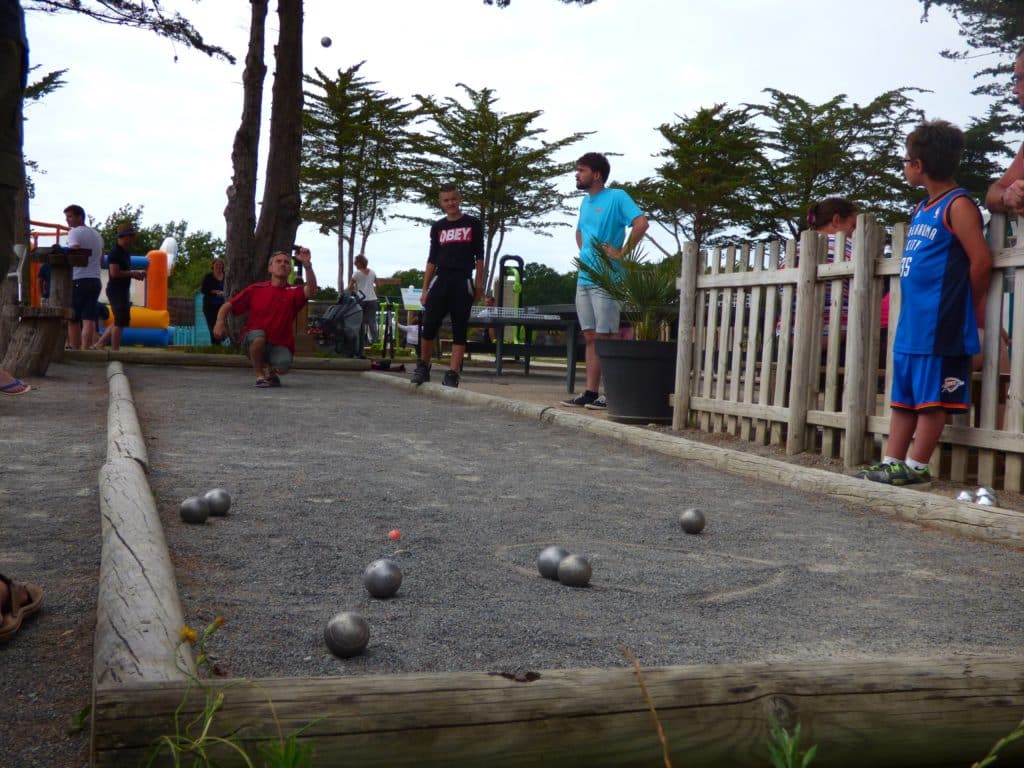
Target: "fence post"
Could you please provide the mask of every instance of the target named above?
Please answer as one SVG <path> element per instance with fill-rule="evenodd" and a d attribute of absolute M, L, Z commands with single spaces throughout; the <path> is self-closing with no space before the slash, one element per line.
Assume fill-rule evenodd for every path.
<path fill-rule="evenodd" d="M 817 326 L 815 315 L 817 310 L 815 296 L 817 269 L 826 240 L 810 228 L 801 234 L 797 273 L 794 346 L 792 361 L 792 374 L 790 380 L 789 411 L 786 451 L 788 456 L 805 451 L 807 415 L 809 409 L 810 375 L 819 376 L 819 361 L 814 352 L 820 348 L 820 338 L 814 338 L 814 330 Z"/>
<path fill-rule="evenodd" d="M 883 242 L 877 223 L 865 214 L 859 214 L 853 241 L 852 258 L 854 272 L 850 287 L 846 341 L 845 377 L 843 392 L 843 409 L 847 417 L 847 422 L 843 453 L 845 467 L 852 467 L 864 462 L 865 456 L 868 381 L 872 382 L 872 393 L 877 376 L 877 361 L 869 355 L 868 332 L 870 325 L 870 313 L 878 310 L 871 303 L 875 258 L 881 255 Z"/>
<path fill-rule="evenodd" d="M 680 430 L 689 423 L 689 405 L 693 380 L 692 375 L 694 330 L 697 292 L 698 253 L 696 242 L 687 242 L 684 246 L 681 262 L 681 271 L 677 283 L 680 294 L 677 341 L 677 359 L 674 392 L 672 430 Z"/>
<path fill-rule="evenodd" d="M 1019 392 L 1012 384 L 1024 380 L 1024 355 L 1017 354 L 1010 357 L 1010 385 L 1006 398 L 1003 429 L 1010 432 L 1020 432 L 1024 407 Z M 1007 491 L 1020 492 L 1024 484 L 1024 461 L 1020 454 L 1007 453 L 1005 461 L 1003 487 Z M 988 228 L 988 241 L 994 257 L 1007 247 L 1007 234 L 1008 222 L 1006 214 L 993 214 Z M 1011 302 L 1015 296 L 1018 301 L 1024 300 L 1024 271 L 1020 268 L 1007 268 L 1011 276 Z M 1024 334 L 1021 330 L 1024 325 L 1024 311 L 1017 309 L 1012 316 L 1012 324 L 1008 329 L 1011 338 L 1024 338 Z M 1019 232 L 1019 220 L 1015 222 L 1015 231 Z M 1001 275 L 993 280 L 1004 280 Z M 989 322 L 986 314 L 986 328 Z"/>

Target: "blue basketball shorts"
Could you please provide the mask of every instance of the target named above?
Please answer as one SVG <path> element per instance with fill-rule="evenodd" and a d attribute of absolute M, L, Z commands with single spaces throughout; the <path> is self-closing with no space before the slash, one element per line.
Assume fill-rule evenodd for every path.
<path fill-rule="evenodd" d="M 947 357 L 930 355 L 894 353 L 891 407 L 918 412 L 940 409 L 955 413 L 964 413 L 970 408 L 970 390 L 971 360 L 969 356 Z"/>

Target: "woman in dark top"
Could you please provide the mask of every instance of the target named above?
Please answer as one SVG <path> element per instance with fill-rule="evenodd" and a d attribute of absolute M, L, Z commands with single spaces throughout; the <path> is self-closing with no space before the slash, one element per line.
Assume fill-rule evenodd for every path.
<path fill-rule="evenodd" d="M 203 312 L 212 337 L 213 330 L 218 312 L 224 301 L 224 286 L 225 268 L 224 261 L 218 257 L 212 261 L 211 272 L 207 273 L 203 279 L 201 289 L 203 296 Z"/>

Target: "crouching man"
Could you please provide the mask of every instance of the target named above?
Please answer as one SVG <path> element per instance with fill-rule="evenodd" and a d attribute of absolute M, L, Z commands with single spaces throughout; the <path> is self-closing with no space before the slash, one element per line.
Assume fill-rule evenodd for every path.
<path fill-rule="evenodd" d="M 282 251 L 275 252 L 268 261 L 269 280 L 251 284 L 222 305 L 219 309 L 213 331 L 214 339 L 219 340 L 227 336 L 226 319 L 229 313 L 236 315 L 248 312 L 248 318 L 242 331 L 243 347 L 251 362 L 256 378 L 256 388 L 281 387 L 280 377 L 290 369 L 294 354 L 294 324 L 296 316 L 317 291 L 317 286 L 309 249 L 297 247 L 294 258 L 304 267 L 306 278 L 304 286 L 289 285 L 288 280 L 292 267 L 292 255 Z"/>

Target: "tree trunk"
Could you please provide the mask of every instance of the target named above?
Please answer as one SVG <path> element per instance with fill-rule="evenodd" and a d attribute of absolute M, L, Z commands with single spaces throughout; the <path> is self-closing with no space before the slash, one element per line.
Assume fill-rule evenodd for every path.
<path fill-rule="evenodd" d="M 299 169 L 301 162 L 303 87 L 302 78 L 302 0 L 279 0 L 278 13 L 280 26 L 278 43 L 275 49 L 276 68 L 273 87 L 268 158 L 263 200 L 256 229 L 254 248 L 256 260 L 264 262 L 274 250 L 291 250 L 300 221 Z"/>
<path fill-rule="evenodd" d="M 0 270 L 0 359 L 11 343 L 11 337 L 18 323 L 16 315 L 11 312 L 4 311 L 4 307 L 13 307 L 17 302 L 17 282 L 14 277 L 7 281 L 6 276 L 15 264 L 13 250 L 8 248 L 8 253 L 4 254 L 6 260 L 0 259 L 2 270 Z M 14 245 L 29 243 L 29 203 L 24 175 L 22 171 L 21 180 L 13 197 Z M 27 293 L 29 285 L 30 268 L 27 258 L 21 271 L 21 279 Z M 21 158 L 20 147 L 18 154 Z"/>
<path fill-rule="evenodd" d="M 232 150 L 233 178 L 227 192 L 228 201 L 224 212 L 226 224 L 226 293 L 232 295 L 258 277 L 260 268 L 265 263 L 254 250 L 256 182 L 264 81 L 266 73 L 264 57 L 265 37 L 265 24 L 269 0 L 251 0 L 250 36 L 243 77 L 243 108 L 240 125 L 236 133 Z"/>
<path fill-rule="evenodd" d="M 347 288 L 347 284 L 345 280 L 345 246 L 346 240 L 344 234 L 345 220 L 342 206 L 339 202 L 338 210 L 337 225 L 337 286 L 339 294 Z"/>

